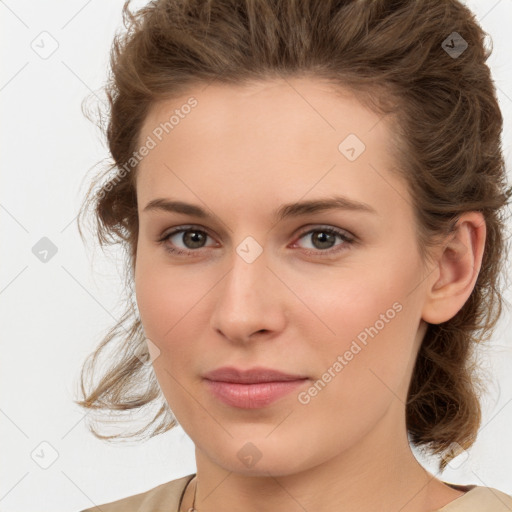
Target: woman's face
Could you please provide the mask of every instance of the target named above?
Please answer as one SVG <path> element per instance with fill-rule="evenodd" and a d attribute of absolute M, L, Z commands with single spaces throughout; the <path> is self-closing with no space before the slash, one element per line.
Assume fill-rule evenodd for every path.
<path fill-rule="evenodd" d="M 135 272 L 137 301 L 144 330 L 152 348 L 154 368 L 162 391 L 179 423 L 194 442 L 201 457 L 228 470 L 253 474 L 286 474 L 312 467 L 358 446 L 366 436 L 393 444 L 399 430 L 405 433 L 404 404 L 417 350 L 427 326 L 422 320 L 427 272 L 422 266 L 417 246 L 411 201 L 404 184 L 392 171 L 390 132 L 385 120 L 362 107 L 352 96 L 335 94 L 327 84 L 307 78 L 285 81 L 266 81 L 246 87 L 211 85 L 192 88 L 187 96 L 155 105 L 146 119 L 139 140 L 142 148 L 137 178 L 137 194 L 140 225 Z M 224 365 L 243 369 L 265 367 L 308 378 L 287 387 L 288 392 L 269 402 L 241 383 L 236 389 L 220 386 L 235 402 L 221 401 L 203 375 Z M 307 207 L 308 202 L 331 201 L 336 197 L 347 200 L 329 208 Z M 187 203 L 193 211 L 171 207 L 170 202 Z"/>

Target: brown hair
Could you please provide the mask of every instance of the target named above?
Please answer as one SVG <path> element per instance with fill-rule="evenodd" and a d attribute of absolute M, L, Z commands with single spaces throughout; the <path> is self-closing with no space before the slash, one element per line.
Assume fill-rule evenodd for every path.
<path fill-rule="evenodd" d="M 427 259 L 428 249 L 452 231 L 460 213 L 479 210 L 485 218 L 487 233 L 481 270 L 469 299 L 455 316 L 442 324 L 429 324 L 418 354 L 406 403 L 406 424 L 411 443 L 435 454 L 445 453 L 439 465 L 442 470 L 456 453 L 446 453 L 457 442 L 464 450 L 474 443 L 481 419 L 479 380 L 472 355 L 476 344 L 489 338 L 503 309 L 499 283 L 506 250 L 504 207 L 510 197 L 501 146 L 502 118 L 487 60 L 492 51 L 485 46 L 485 34 L 471 11 L 457 0 L 344 0 L 154 0 L 133 14 L 127 1 L 122 9 L 125 32 L 115 35 L 110 57 L 112 73 L 105 89 L 109 102 L 107 138 L 113 164 L 92 182 L 79 214 L 78 229 L 87 210 L 93 207 L 100 246 L 119 243 L 127 251 L 126 284 L 132 290 L 138 232 L 138 221 L 135 182 L 137 164 L 129 171 L 125 165 L 138 154 L 140 129 L 153 102 L 184 94 L 189 86 L 201 83 L 242 84 L 274 77 L 308 76 L 325 80 L 354 93 L 360 102 L 380 115 L 392 115 L 397 167 L 409 188 L 415 212 L 419 246 Z M 147 419 L 146 407 L 153 402 L 160 406 L 149 423 L 133 434 L 105 436 L 91 429 L 101 439 L 132 437 L 144 433 L 152 437 L 177 425 L 151 367 L 134 354 L 147 351 L 143 330 L 131 292 L 126 311 L 82 367 L 81 384 L 83 400 L 75 402 L 88 409 L 142 412 Z M 117 340 L 119 344 L 97 383 L 92 380 L 99 356 Z M 113 169 L 118 173 L 100 185 Z"/>

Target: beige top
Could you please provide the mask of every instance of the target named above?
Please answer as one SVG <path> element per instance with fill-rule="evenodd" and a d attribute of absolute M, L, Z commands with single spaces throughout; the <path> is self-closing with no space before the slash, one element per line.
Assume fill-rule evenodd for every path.
<path fill-rule="evenodd" d="M 167 482 L 142 493 L 80 511 L 81 512 L 177 512 L 187 484 L 196 474 L 193 474 Z M 493 488 L 474 485 L 464 486 L 443 482 L 450 486 L 466 493 L 435 512 L 512 512 L 512 496 Z"/>

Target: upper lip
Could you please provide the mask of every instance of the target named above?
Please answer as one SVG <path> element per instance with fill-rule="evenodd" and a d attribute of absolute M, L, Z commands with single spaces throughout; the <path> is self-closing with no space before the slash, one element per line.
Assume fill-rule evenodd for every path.
<path fill-rule="evenodd" d="M 204 374 L 203 377 L 208 380 L 237 383 L 257 383 L 266 382 L 291 381 L 308 378 L 307 376 L 295 374 L 291 374 L 278 370 L 262 367 L 255 367 L 245 370 L 227 366 L 215 369 Z"/>

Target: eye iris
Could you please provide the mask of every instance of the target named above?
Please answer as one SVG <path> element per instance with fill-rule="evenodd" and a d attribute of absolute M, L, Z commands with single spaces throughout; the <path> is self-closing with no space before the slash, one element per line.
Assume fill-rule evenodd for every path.
<path fill-rule="evenodd" d="M 313 234 L 313 242 L 316 246 L 315 242 L 318 241 L 320 242 L 320 247 L 317 248 L 324 249 L 329 248 L 331 247 L 330 243 L 334 242 L 335 240 L 335 236 L 334 234 L 323 231 L 318 231 Z M 322 244 L 327 243 L 328 247 L 327 247 Z"/>
<path fill-rule="evenodd" d="M 205 243 L 204 242 L 205 239 L 204 234 L 198 231 L 188 230 L 190 231 L 186 231 L 183 235 L 183 240 L 185 244 L 187 247 L 192 248 L 197 248 L 201 246 L 201 242 Z M 190 242 L 191 240 L 192 246 L 193 247 L 189 247 L 188 242 Z M 200 245 L 195 245 L 198 241 Z"/>

